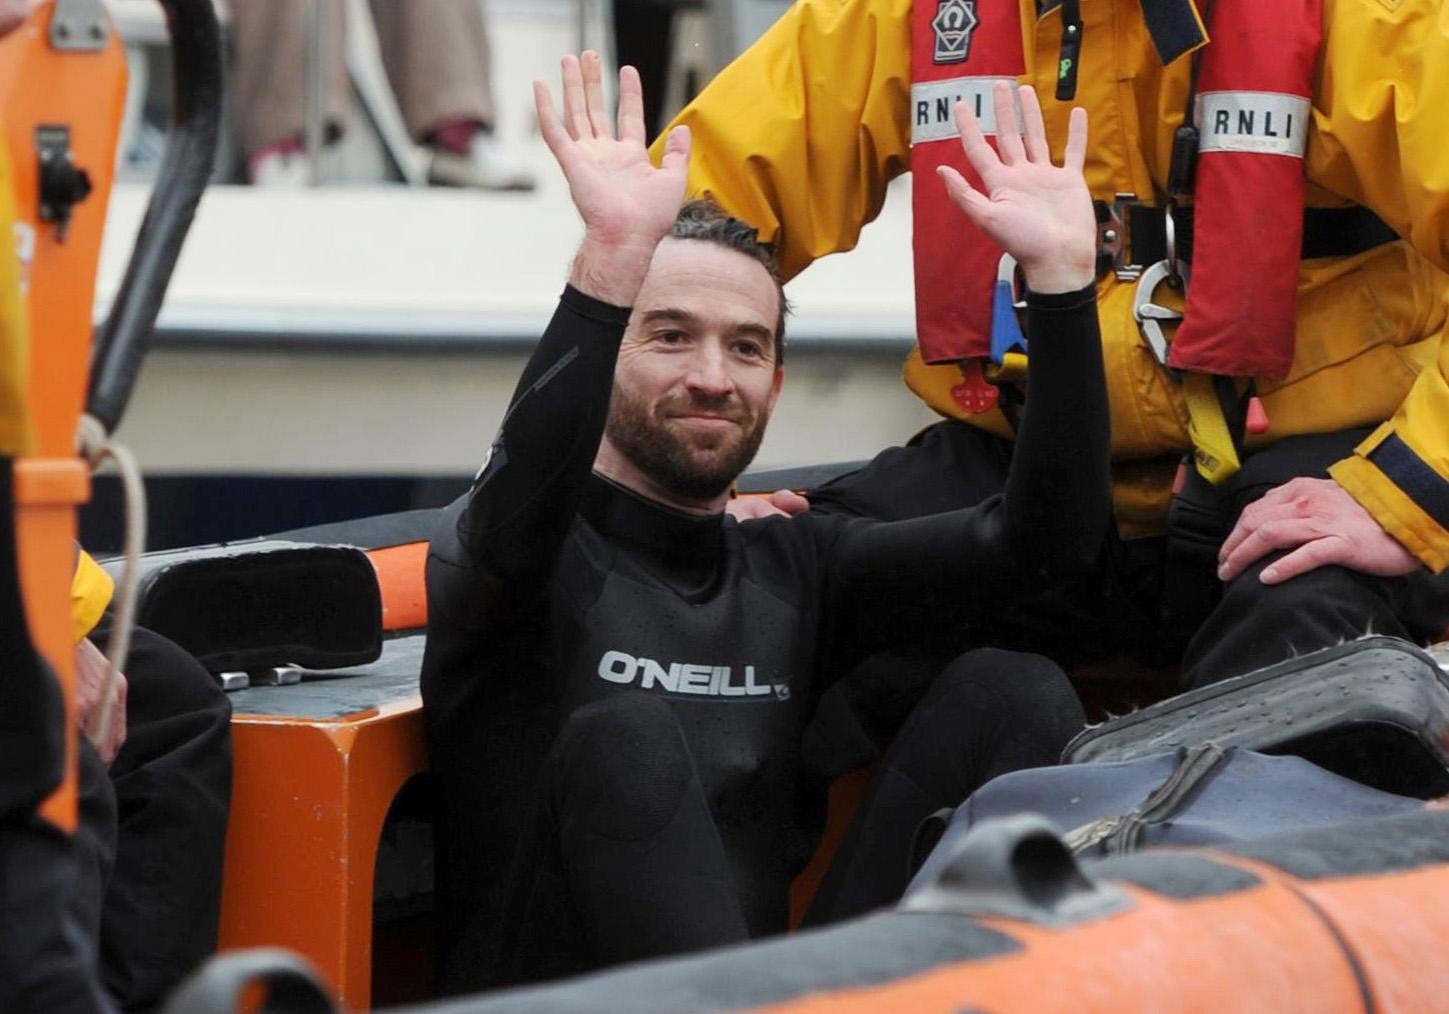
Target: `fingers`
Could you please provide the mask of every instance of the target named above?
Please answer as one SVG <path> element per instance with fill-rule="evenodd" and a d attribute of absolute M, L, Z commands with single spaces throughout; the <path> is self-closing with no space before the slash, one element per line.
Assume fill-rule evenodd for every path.
<path fill-rule="evenodd" d="M 809 510 L 810 505 L 808 499 L 792 490 L 786 489 L 780 489 L 769 495 L 770 504 L 786 515 L 793 516 Z"/>
<path fill-rule="evenodd" d="M 117 673 L 116 694 L 109 745 L 109 756 L 106 763 L 113 761 L 127 739 L 127 717 L 128 681 L 124 675 Z"/>
<path fill-rule="evenodd" d="M 1002 164 L 1015 165 L 1027 160 L 1018 128 L 1015 103 L 1012 94 L 1012 87 L 1004 82 L 997 82 L 993 88 L 993 100 L 996 118 L 996 130 L 997 150 Z"/>
<path fill-rule="evenodd" d="M 563 91 L 564 126 L 569 136 L 575 140 L 594 136 L 589 118 L 581 65 L 578 57 L 572 54 L 567 54 L 561 58 L 561 75 Z"/>
<path fill-rule="evenodd" d="M 1088 138 L 1088 115 L 1086 109 L 1076 106 L 1070 113 L 1068 137 L 1064 155 L 1063 167 L 1076 172 L 1083 172 Z"/>
<path fill-rule="evenodd" d="M 1040 103 L 1034 88 L 1030 86 L 1022 86 L 1019 90 L 1024 132 L 1023 139 L 1026 156 L 1031 162 L 1047 164 L 1051 162 Z M 1002 130 L 1000 118 L 998 113 L 998 134 Z"/>
<path fill-rule="evenodd" d="M 1274 508 L 1279 496 L 1278 490 L 1274 489 L 1246 506 L 1240 513 L 1236 524 L 1220 548 L 1218 558 L 1221 566 L 1235 553 L 1242 542 L 1251 536 L 1256 529 L 1264 522 L 1270 520 L 1278 513 Z"/>
<path fill-rule="evenodd" d="M 688 126 L 680 125 L 672 129 L 667 137 L 664 151 L 661 160 L 661 169 L 673 171 L 687 169 L 692 146 L 692 136 Z"/>
<path fill-rule="evenodd" d="M 751 495 L 738 497 L 729 501 L 726 506 L 726 512 L 740 522 L 744 522 L 787 514 L 784 510 L 774 505 L 769 498 Z"/>
<path fill-rule="evenodd" d="M 551 93 L 547 85 L 540 80 L 535 80 L 533 84 L 536 112 L 541 135 L 556 160 L 561 160 L 563 147 L 569 142 L 570 136 L 558 119 L 553 103 Z"/>
<path fill-rule="evenodd" d="M 619 70 L 619 96 L 618 133 L 621 140 L 637 140 L 641 145 L 646 143 L 647 137 L 641 81 L 638 72 L 634 67 L 626 65 Z"/>
<path fill-rule="evenodd" d="M 1251 534 L 1255 527 L 1248 513 L 1255 505 L 1251 504 L 1240 515 L 1239 519 L 1219 550 L 1218 559 L 1220 567 L 1224 565 L 1228 559 L 1242 542 Z"/>
<path fill-rule="evenodd" d="M 586 50 L 581 56 L 581 72 L 584 85 L 585 101 L 592 137 L 613 138 L 613 127 L 607 110 L 603 87 L 602 59 L 596 51 Z"/>
<path fill-rule="evenodd" d="M 964 151 L 970 164 L 983 179 L 994 169 L 1000 165 L 1001 161 L 986 140 L 974 111 L 967 102 L 958 102 L 955 106 L 953 112 Z"/>
<path fill-rule="evenodd" d="M 1321 481 L 1297 478 L 1270 490 L 1262 496 L 1249 504 L 1240 512 L 1236 525 L 1220 549 L 1219 561 L 1224 562 L 1255 529 L 1270 521 L 1311 516 L 1313 512 L 1309 509 L 1307 495 L 1313 492 L 1311 484 Z"/>
<path fill-rule="evenodd" d="M 944 165 L 936 167 L 938 174 L 943 181 L 950 199 L 969 216 L 978 222 L 989 206 L 989 200 L 977 190 L 953 167 Z"/>
<path fill-rule="evenodd" d="M 1261 583 L 1270 585 L 1279 584 L 1323 566 L 1343 562 L 1343 541 L 1332 537 L 1327 537 L 1308 542 L 1263 569 L 1260 574 Z"/>
<path fill-rule="evenodd" d="M 1241 539 L 1231 552 L 1222 559 L 1218 573 L 1219 578 L 1225 581 L 1232 580 L 1260 558 L 1274 550 L 1294 548 L 1316 540 L 1334 537 L 1333 533 L 1324 531 L 1314 520 L 1305 518 L 1288 518 L 1267 521 L 1252 528 L 1245 538 Z"/>

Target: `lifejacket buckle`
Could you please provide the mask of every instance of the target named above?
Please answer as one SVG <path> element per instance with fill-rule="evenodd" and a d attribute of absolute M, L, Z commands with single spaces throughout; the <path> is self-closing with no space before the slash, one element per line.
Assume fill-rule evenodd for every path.
<path fill-rule="evenodd" d="M 1097 221 L 1097 278 L 1103 277 L 1109 272 L 1114 272 L 1120 280 L 1134 280 L 1140 273 L 1141 265 L 1128 265 L 1124 201 L 1135 201 L 1135 195 L 1118 193 L 1112 202 L 1093 200 L 1095 216 Z"/>
<path fill-rule="evenodd" d="M 1185 291 L 1189 281 L 1189 267 L 1187 262 L 1173 262 L 1164 258 L 1147 267 L 1138 280 L 1133 306 L 1133 315 L 1146 342 L 1158 361 L 1164 365 L 1168 363 L 1169 343 L 1161 325 L 1182 321 L 1183 310 L 1155 302 L 1154 297 L 1159 286 L 1166 282 L 1170 287 Z"/>
<path fill-rule="evenodd" d="M 1113 272 L 1119 281 L 1135 281 L 1142 273 L 1145 267 L 1131 256 L 1129 228 L 1130 209 L 1142 203 L 1135 193 L 1121 192 L 1114 194 L 1112 202 L 1094 201 L 1098 222 L 1099 277 L 1109 269 Z"/>

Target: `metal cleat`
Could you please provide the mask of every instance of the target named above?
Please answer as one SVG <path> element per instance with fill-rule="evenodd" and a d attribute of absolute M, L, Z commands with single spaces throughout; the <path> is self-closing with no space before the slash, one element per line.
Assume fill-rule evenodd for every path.
<path fill-rule="evenodd" d="M 302 670 L 296 666 L 278 666 L 250 672 L 251 686 L 286 686 L 299 684 L 302 679 Z"/>
<path fill-rule="evenodd" d="M 243 671 L 231 671 L 220 673 L 216 675 L 224 692 L 230 692 L 247 689 L 251 685 L 249 675 Z"/>
<path fill-rule="evenodd" d="M 1149 266 L 1139 278 L 1133 305 L 1133 315 L 1145 340 L 1160 363 L 1166 366 L 1168 359 L 1168 341 L 1162 327 L 1163 323 L 1173 323 L 1183 320 L 1183 310 L 1153 302 L 1153 298 L 1159 285 L 1166 283 L 1174 287 L 1180 286 L 1184 292 L 1189 282 L 1189 269 L 1186 262 L 1179 262 L 1175 280 L 1169 261 L 1164 259 Z"/>

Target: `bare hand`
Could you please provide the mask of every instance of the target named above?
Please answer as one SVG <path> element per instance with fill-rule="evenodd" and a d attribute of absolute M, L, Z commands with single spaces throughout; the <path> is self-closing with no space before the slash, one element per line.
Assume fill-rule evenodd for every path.
<path fill-rule="evenodd" d="M 126 740 L 126 716 L 127 682 L 123 674 L 119 675 L 116 686 L 116 698 L 109 730 L 95 730 L 91 728 L 93 718 L 101 709 L 101 699 L 111 665 L 102 652 L 90 640 L 82 639 L 76 648 L 76 715 L 79 726 L 91 741 L 104 762 L 109 766 Z"/>
<path fill-rule="evenodd" d="M 0 0 L 0 37 L 7 35 L 16 28 L 23 24 L 30 14 L 30 5 L 29 0 Z"/>
<path fill-rule="evenodd" d="M 668 137 L 660 168 L 653 166 L 646 148 L 642 90 L 636 69 L 626 66 L 619 71 L 618 137 L 607 115 L 602 84 L 602 62 L 597 52 L 585 51 L 580 58 L 570 54 L 562 58 L 563 122 L 558 121 L 548 86 L 541 81 L 533 82 L 540 132 L 567 179 L 573 200 L 586 226 L 586 240 L 605 246 L 643 249 L 651 256 L 655 245 L 671 230 L 685 194 L 690 143 L 688 128 L 676 128 Z"/>
<path fill-rule="evenodd" d="M 1380 576 L 1399 576 L 1419 568 L 1419 561 L 1384 529 L 1349 493 L 1331 479 L 1296 478 L 1274 489 L 1244 509 L 1220 551 L 1218 578 L 1228 582 L 1269 552 L 1292 548 L 1292 552 L 1263 569 L 1261 579 L 1264 584 L 1276 584 L 1325 565 L 1340 565 L 1359 572 Z"/>
<path fill-rule="evenodd" d="M 766 496 L 743 496 L 732 499 L 726 504 L 725 512 L 741 522 L 776 516 L 794 516 L 809 510 L 809 501 L 804 496 L 787 489 L 780 489 Z"/>
<path fill-rule="evenodd" d="M 1095 214 L 1083 174 L 1087 137 L 1087 113 L 1080 107 L 1072 109 L 1063 166 L 1057 167 L 1051 161 L 1041 110 L 1035 91 L 1027 85 L 1019 89 L 1025 133 L 1019 136 L 1014 127 L 1016 117 L 1010 85 L 998 82 L 993 91 L 998 134 L 996 151 L 989 145 L 970 106 L 962 101 L 955 106 L 955 117 L 965 153 L 981 179 L 985 194 L 975 189 L 958 171 L 948 166 L 937 167 L 952 201 L 1022 266 L 1029 288 L 1040 293 L 1069 293 L 1090 284 L 1095 278 L 1097 235 Z"/>

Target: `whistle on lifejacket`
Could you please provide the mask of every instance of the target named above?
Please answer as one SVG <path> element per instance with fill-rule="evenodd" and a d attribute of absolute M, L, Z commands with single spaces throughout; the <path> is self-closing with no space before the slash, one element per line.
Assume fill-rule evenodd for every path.
<path fill-rule="evenodd" d="M 999 260 L 997 277 L 993 291 L 990 361 L 997 366 L 1003 365 L 1011 353 L 1025 354 L 1027 350 L 1027 340 L 1021 328 L 1017 312 L 1026 308 L 1026 302 L 1018 296 L 1016 276 L 1017 272 L 1017 261 L 1009 254 L 1004 253 Z"/>
<path fill-rule="evenodd" d="M 970 359 L 957 363 L 963 379 L 951 388 L 950 392 L 957 405 L 969 414 L 978 415 L 989 411 L 998 405 L 1000 398 L 1000 389 L 986 378 L 981 359 Z"/>

